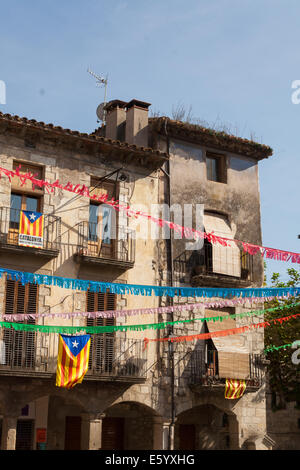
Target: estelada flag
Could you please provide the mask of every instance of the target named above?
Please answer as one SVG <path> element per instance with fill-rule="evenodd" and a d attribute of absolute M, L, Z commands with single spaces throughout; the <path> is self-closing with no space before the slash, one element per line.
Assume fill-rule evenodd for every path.
<path fill-rule="evenodd" d="M 32 247 L 43 248 L 43 238 L 44 218 L 43 214 L 35 211 L 30 211 L 20 210 L 19 235 L 19 245 L 23 246 Z"/>
<path fill-rule="evenodd" d="M 81 383 L 88 369 L 90 346 L 90 335 L 71 336 L 65 335 L 59 335 L 59 341 L 56 376 L 56 386 L 61 387 L 70 388 L 74 387 L 77 383 Z"/>
<path fill-rule="evenodd" d="M 245 380 L 235 379 L 226 379 L 225 388 L 225 398 L 228 399 L 237 399 L 241 397 L 244 393 L 246 388 L 246 384 Z"/>

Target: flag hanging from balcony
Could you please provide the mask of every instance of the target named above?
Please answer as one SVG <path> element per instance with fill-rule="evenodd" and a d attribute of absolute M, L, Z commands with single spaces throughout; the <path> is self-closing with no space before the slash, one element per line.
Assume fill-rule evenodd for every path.
<path fill-rule="evenodd" d="M 43 240 L 44 218 L 44 214 L 34 211 L 30 211 L 20 210 L 19 235 L 19 245 L 23 246 L 41 248 L 43 247 Z"/>
<path fill-rule="evenodd" d="M 90 335 L 70 336 L 66 335 L 59 335 L 59 342 L 56 377 L 56 386 L 70 389 L 78 383 L 81 383 L 88 369 L 90 346 L 91 341 L 90 339 Z"/>
<path fill-rule="evenodd" d="M 246 388 L 246 384 L 245 380 L 235 379 L 226 379 L 225 388 L 225 399 L 237 399 L 241 397 L 244 393 Z"/>

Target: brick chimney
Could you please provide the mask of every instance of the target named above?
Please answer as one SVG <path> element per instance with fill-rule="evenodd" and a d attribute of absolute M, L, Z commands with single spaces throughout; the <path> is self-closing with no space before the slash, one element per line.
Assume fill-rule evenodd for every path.
<path fill-rule="evenodd" d="M 106 114 L 106 124 L 105 137 L 115 140 L 124 141 L 125 139 L 126 114 L 126 107 L 127 103 L 123 101 L 119 100 L 112 100 L 105 106 Z"/>
<path fill-rule="evenodd" d="M 126 124 L 125 141 L 130 144 L 134 144 L 138 146 L 148 147 L 148 110 L 150 103 L 143 102 L 135 99 L 132 99 L 126 106 L 127 110 L 126 115 Z"/>

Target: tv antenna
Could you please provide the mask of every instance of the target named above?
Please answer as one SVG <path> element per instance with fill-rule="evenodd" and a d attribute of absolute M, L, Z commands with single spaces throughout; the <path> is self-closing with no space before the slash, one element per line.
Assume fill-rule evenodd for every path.
<path fill-rule="evenodd" d="M 102 105 L 102 108 L 103 110 L 101 114 L 101 119 L 105 125 L 106 117 L 106 112 L 104 108 L 105 108 L 106 103 L 107 89 L 108 77 L 105 78 L 96 74 L 88 68 L 87 71 L 89 74 L 95 78 L 98 86 L 100 86 L 104 85 L 105 90 L 104 93 L 104 101 Z"/>

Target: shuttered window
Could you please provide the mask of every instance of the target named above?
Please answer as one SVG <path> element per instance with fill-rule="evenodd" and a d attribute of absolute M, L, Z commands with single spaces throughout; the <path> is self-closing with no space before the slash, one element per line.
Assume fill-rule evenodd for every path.
<path fill-rule="evenodd" d="M 101 450 L 124 450 L 124 433 L 125 419 L 117 417 L 104 417 L 102 424 L 102 443 Z"/>
<path fill-rule="evenodd" d="M 67 450 L 81 450 L 81 417 L 79 416 L 66 416 L 65 421 L 65 445 L 64 449 Z"/>
<path fill-rule="evenodd" d="M 5 364 L 13 367 L 32 368 L 34 365 L 35 349 L 35 336 L 34 332 L 18 331 L 11 329 L 5 329 L 4 333 L 5 353 Z M 19 281 L 7 280 L 6 286 L 5 305 L 5 315 L 22 314 L 37 313 L 38 291 L 38 286 L 35 284 L 26 284 L 24 287 Z M 30 319 L 20 323 L 34 324 L 36 320 Z"/>
<path fill-rule="evenodd" d="M 217 367 L 219 378 L 248 379 L 250 374 L 249 361 L 249 349 L 245 342 L 243 335 L 235 334 L 235 335 L 215 337 L 212 338 L 214 346 L 217 350 Z M 227 330 L 236 328 L 236 321 L 234 316 L 229 315 L 234 312 L 234 308 L 227 308 L 225 310 L 221 309 L 220 310 L 208 309 L 205 310 L 205 316 L 206 318 L 222 316 L 226 317 L 220 322 L 210 321 L 206 322 L 207 328 L 210 333 L 222 330 Z"/>
<path fill-rule="evenodd" d="M 91 340 L 91 346 L 89 362 L 89 369 L 99 373 L 111 373 L 114 357 L 114 340 L 115 336 L 114 333 L 103 333 L 105 334 L 92 335 Z M 93 312 L 111 310 L 116 310 L 116 295 L 111 293 L 91 292 L 87 290 L 87 312 Z M 115 318 L 95 318 L 97 319 L 87 318 L 87 326 L 109 326 L 115 324 Z"/>

